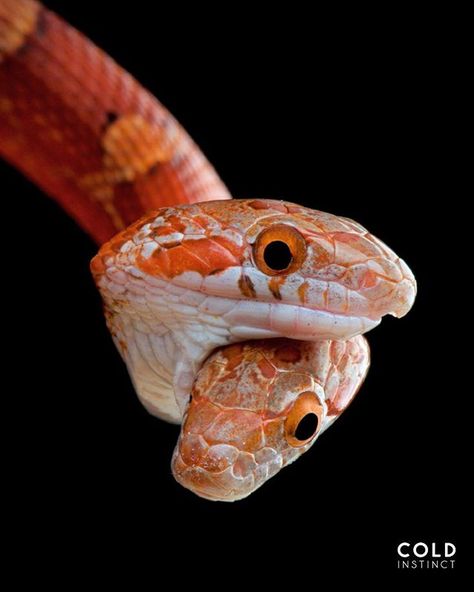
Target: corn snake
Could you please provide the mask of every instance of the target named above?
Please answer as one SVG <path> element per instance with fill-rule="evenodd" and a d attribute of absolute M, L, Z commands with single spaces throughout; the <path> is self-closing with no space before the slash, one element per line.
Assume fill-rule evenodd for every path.
<path fill-rule="evenodd" d="M 152 413 L 179 424 L 187 408 L 187 415 L 173 462 L 176 478 L 199 494 L 212 499 L 237 499 L 248 494 L 283 466 L 304 452 L 351 401 L 368 368 L 368 348 L 360 334 L 376 325 L 383 314 L 405 315 L 414 300 L 415 284 L 411 273 L 392 251 L 354 222 L 282 202 L 263 200 L 213 202 L 231 196 L 208 163 L 176 121 L 125 72 L 73 29 L 34 2 L 1 1 L 0 6 L 0 127 L 3 155 L 57 200 L 100 243 L 106 242 L 91 266 L 104 299 L 109 327 L 130 371 L 140 399 Z M 298 422 L 290 428 L 300 401 L 308 403 L 298 412 L 318 418 L 310 438 L 291 444 Z M 292 338 L 306 341 L 280 341 L 245 342 L 256 338 Z M 267 246 L 278 247 L 279 242 L 289 248 L 272 255 Z M 264 401 L 260 398 L 262 386 L 270 390 Z M 249 375 L 260 388 L 249 389 Z M 160 208 L 156 211 L 135 222 L 141 214 Z M 207 362 L 208 354 L 222 346 Z"/>

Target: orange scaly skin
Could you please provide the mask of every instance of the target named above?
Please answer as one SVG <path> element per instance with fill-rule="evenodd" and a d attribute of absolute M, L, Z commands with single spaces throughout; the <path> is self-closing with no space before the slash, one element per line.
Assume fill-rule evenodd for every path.
<path fill-rule="evenodd" d="M 346 340 L 366 332 L 378 325 L 384 315 L 404 316 L 415 299 L 416 283 L 407 265 L 389 248 L 354 221 L 286 202 L 273 200 L 234 200 L 162 208 L 144 217 L 103 245 L 90 265 L 103 298 L 108 326 L 127 365 L 138 395 L 150 412 L 166 420 L 181 423 L 197 371 L 213 349 L 239 341 L 279 337 L 312 341 L 328 339 Z M 267 248 L 285 244 L 287 260 L 266 258 Z"/>
<path fill-rule="evenodd" d="M 204 498 L 227 501 L 243 498 L 304 452 L 350 403 L 364 379 L 369 363 L 369 349 L 361 333 L 375 326 L 384 314 L 404 315 L 413 303 L 417 285 L 408 267 L 391 250 L 354 221 L 272 200 L 213 201 L 230 199 L 228 191 L 198 148 L 161 104 L 89 40 L 34 0 L 0 0 L 0 154 L 54 198 L 102 247 L 92 262 L 92 272 L 104 299 L 107 321 L 115 342 L 128 367 L 140 400 L 152 414 L 184 425 L 171 463 L 176 480 Z M 267 256 L 267 247 L 284 243 L 291 256 L 284 264 Z M 307 419 L 313 424 L 304 435 L 299 429 Z M 228 344 L 265 337 L 277 339 Z M 281 337 L 308 339 L 305 343 Z"/>
<path fill-rule="evenodd" d="M 149 211 L 167 205 L 230 198 L 228 191 L 209 163 L 183 129 L 161 104 L 108 56 L 60 18 L 33 0 L 0 0 L 0 154 L 56 200 L 98 243 L 102 243 Z"/>
<path fill-rule="evenodd" d="M 352 401 L 364 379 L 369 365 L 369 349 L 365 337 L 359 336 L 344 342 L 329 341 L 301 342 L 281 339 L 242 343 L 219 350 L 209 358 L 196 379 L 179 440 L 173 455 L 172 470 L 178 482 L 204 498 L 232 501 L 245 497 L 310 448 L 322 432 L 330 426 Z M 314 431 L 301 440 L 294 438 L 294 427 L 310 411 L 318 417 Z"/>

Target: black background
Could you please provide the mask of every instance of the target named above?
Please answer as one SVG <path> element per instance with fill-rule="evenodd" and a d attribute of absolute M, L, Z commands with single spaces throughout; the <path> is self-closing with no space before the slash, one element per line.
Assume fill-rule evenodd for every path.
<path fill-rule="evenodd" d="M 420 286 L 415 308 L 402 320 L 388 318 L 369 335 L 373 363 L 365 385 L 352 406 L 306 455 L 244 501 L 228 504 L 205 502 L 176 485 L 168 467 L 179 429 L 148 416 L 136 398 L 125 369 L 104 326 L 99 299 L 87 267 L 97 248 L 57 206 L 12 168 L 0 162 L 4 205 L 11 234 L 3 263 L 10 301 L 4 311 L 13 326 L 6 343 L 12 359 L 4 403 L 13 403 L 14 411 L 3 416 L 15 426 L 7 454 L 16 470 L 19 544 L 50 553 L 51 563 L 72 564 L 76 575 L 93 562 L 121 573 L 135 555 L 141 558 L 139 570 L 157 574 L 167 568 L 169 557 L 179 557 L 184 573 L 197 560 L 196 578 L 209 578 L 216 565 L 228 570 L 229 581 L 251 584 L 258 576 L 292 570 L 314 577 L 324 571 L 337 583 L 344 574 L 394 573 L 398 541 L 458 541 L 464 471 L 456 463 L 462 451 L 459 423 L 467 396 L 461 343 L 455 331 L 462 322 L 462 304 L 456 305 L 455 264 L 461 223 L 455 199 L 464 195 L 457 185 L 456 76 L 446 40 L 419 21 L 389 31 L 383 21 L 375 28 L 361 16 L 356 28 L 349 14 L 323 17 L 238 6 L 227 10 L 162 6 L 138 0 L 131 6 L 92 2 L 46 3 L 106 50 L 169 108 L 194 138 L 236 196 L 281 198 L 356 219 L 391 246 L 412 267 Z"/>

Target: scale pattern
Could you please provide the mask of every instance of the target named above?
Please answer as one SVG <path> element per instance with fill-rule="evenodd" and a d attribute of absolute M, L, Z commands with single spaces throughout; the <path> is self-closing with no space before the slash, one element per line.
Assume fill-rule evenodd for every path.
<path fill-rule="evenodd" d="M 130 75 L 74 28 L 33 0 L 0 0 L 0 154 L 61 204 L 98 243 L 102 243 L 146 212 L 167 205 L 230 198 L 228 191 L 202 153 L 170 113 Z"/>
<path fill-rule="evenodd" d="M 172 115 L 134 79 L 89 40 L 35 0 L 0 0 L 0 154 L 56 200 L 102 247 L 90 266 L 103 297 L 107 322 L 115 342 L 128 367 L 139 398 L 152 414 L 183 425 L 171 465 L 178 482 L 206 499 L 232 501 L 246 496 L 303 453 L 351 402 L 369 367 L 369 349 L 361 334 L 377 325 L 384 313 L 402 317 L 412 306 L 417 287 L 410 269 L 390 249 L 354 221 L 287 203 L 269 200 L 233 200 L 211 165 Z M 264 258 L 265 249 L 273 241 L 285 242 L 293 254 L 287 269 L 275 273 Z M 314 429 L 302 437 L 298 428 L 309 416 Z"/>

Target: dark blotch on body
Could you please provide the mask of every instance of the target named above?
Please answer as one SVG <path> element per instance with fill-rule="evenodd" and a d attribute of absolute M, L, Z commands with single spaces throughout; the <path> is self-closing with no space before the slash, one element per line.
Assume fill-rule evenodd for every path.
<path fill-rule="evenodd" d="M 249 298 L 256 298 L 256 292 L 253 284 L 250 278 L 244 274 L 242 274 L 239 279 L 238 284 L 240 290 L 243 295 Z"/>

